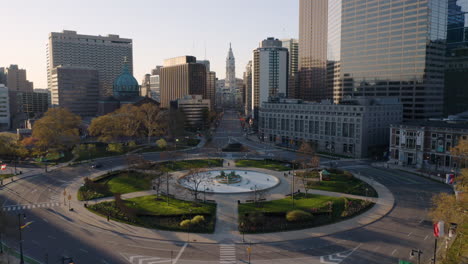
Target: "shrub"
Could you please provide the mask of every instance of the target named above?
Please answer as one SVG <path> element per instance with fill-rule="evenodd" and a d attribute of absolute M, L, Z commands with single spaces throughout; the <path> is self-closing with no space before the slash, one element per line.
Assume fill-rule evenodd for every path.
<path fill-rule="evenodd" d="M 183 229 L 184 228 L 188 229 L 191 224 L 191 220 L 189 219 L 187 219 L 182 221 L 181 220 L 180 225 Z"/>
<path fill-rule="evenodd" d="M 165 140 L 162 138 L 156 141 L 156 143 L 157 147 L 161 149 L 165 149 L 167 147 L 167 143 L 166 140 Z"/>
<path fill-rule="evenodd" d="M 247 215 L 249 216 L 247 218 L 248 222 L 255 226 L 260 225 L 264 223 L 264 214 L 260 212 L 253 212 Z"/>
<path fill-rule="evenodd" d="M 109 143 L 107 147 L 107 151 L 111 152 L 122 153 L 123 153 L 124 149 L 123 151 L 123 145 L 119 143 Z"/>
<path fill-rule="evenodd" d="M 289 211 L 286 215 L 286 220 L 290 222 L 304 222 L 312 219 L 312 214 L 309 213 L 301 210 L 292 210 L 294 211 Z"/>
<path fill-rule="evenodd" d="M 204 216 L 200 215 L 195 216 L 192 220 L 191 219 L 192 224 L 199 224 L 205 221 L 205 220 Z"/>
<path fill-rule="evenodd" d="M 128 143 L 128 147 L 133 148 L 137 146 L 138 145 L 134 142 L 136 141 L 131 141 Z"/>

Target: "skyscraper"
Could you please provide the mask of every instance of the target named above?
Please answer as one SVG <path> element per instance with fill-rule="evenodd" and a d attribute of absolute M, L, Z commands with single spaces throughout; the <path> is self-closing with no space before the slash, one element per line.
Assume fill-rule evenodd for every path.
<path fill-rule="evenodd" d="M 27 80 L 26 70 L 24 69 L 19 69 L 18 65 L 10 65 L 6 70 L 5 72 L 6 76 L 6 84 L 9 90 L 12 91 L 32 92 L 33 90 L 33 83 Z"/>
<path fill-rule="evenodd" d="M 305 100 L 317 101 L 331 97 L 331 93 L 326 88 L 327 49 L 328 23 L 328 0 L 300 0 L 299 29 L 299 40 L 300 44 L 299 49 L 299 84 L 300 88 L 298 92 L 298 97 Z"/>
<path fill-rule="evenodd" d="M 299 47 L 299 43 L 297 39 L 282 39 L 282 46 L 287 49 L 288 49 L 289 54 L 289 58 L 288 69 L 289 69 L 288 76 L 288 87 L 287 96 L 290 98 L 297 98 L 298 96 L 298 90 L 297 92 L 298 83 L 297 85 L 298 80 L 297 75 L 298 69 Z"/>
<path fill-rule="evenodd" d="M 453 50 L 460 48 L 467 48 L 468 46 L 468 0 L 448 0 L 448 9 L 447 32 L 447 55 L 451 56 L 455 55 Z"/>
<path fill-rule="evenodd" d="M 120 75 L 121 70 L 125 63 L 129 66 L 130 73 L 133 74 L 132 39 L 121 38 L 117 35 L 100 36 L 84 35 L 79 34 L 75 31 L 69 31 L 65 30 L 62 32 L 51 32 L 49 37 L 47 52 L 48 85 L 50 90 L 52 86 L 51 75 L 53 68 L 62 65 L 79 66 L 92 67 L 98 71 L 99 79 L 99 93 L 101 97 L 112 95 L 113 80 Z"/>
<path fill-rule="evenodd" d="M 273 97 L 281 95 L 286 96 L 287 91 L 288 69 L 288 50 L 282 47 L 281 41 L 270 37 L 264 40 L 260 43 L 258 48 L 253 51 L 252 74 L 252 98 L 251 107 L 254 118 L 258 118 L 258 111 L 262 103 L 268 101 L 268 97 Z"/>
<path fill-rule="evenodd" d="M 210 61 L 208 60 L 197 60 L 197 63 L 204 64 L 207 72 L 206 95 L 205 99 L 209 99 L 210 101 L 210 110 L 212 110 L 215 108 L 216 98 L 216 80 L 217 80 L 216 76 L 216 72 L 210 70 Z"/>
<path fill-rule="evenodd" d="M 161 92 L 160 96 L 161 100 L 160 102 L 162 108 L 169 108 L 171 101 L 174 101 L 187 95 L 202 95 L 204 99 L 207 99 L 206 80 L 207 76 L 205 64 L 196 63 L 196 58 L 192 56 L 183 56 L 179 57 L 173 58 L 164 61 L 163 67 L 160 70 L 160 86 Z"/>
<path fill-rule="evenodd" d="M 51 75 L 52 87 L 51 89 L 52 105 L 63 107 L 76 114 L 83 116 L 94 116 L 97 114 L 99 93 L 99 86 L 98 71 L 90 67 L 72 66 L 59 66 L 52 69 Z"/>
<path fill-rule="evenodd" d="M 6 72 L 4 67 L 0 67 L 0 84 L 2 84 L 6 85 Z"/>
<path fill-rule="evenodd" d="M 300 90 L 305 99 L 330 98 L 333 90 L 333 98 L 336 103 L 348 96 L 383 97 L 395 97 L 400 99 L 404 107 L 404 119 L 420 119 L 442 115 L 444 80 L 444 59 L 446 43 L 448 0 L 406 1 L 368 0 L 300 0 L 300 26 L 299 71 L 305 70 L 300 76 Z"/>
<path fill-rule="evenodd" d="M 244 112 L 246 116 L 250 116 L 251 115 L 252 105 L 252 61 L 249 61 L 246 66 L 245 71 L 243 76 L 244 78 L 245 99 Z"/>
<path fill-rule="evenodd" d="M 444 115 L 454 115 L 468 110 L 468 90 L 466 85 L 468 80 L 468 6 L 468 0 L 448 0 L 447 41 L 447 52 L 445 76 L 444 103 Z"/>
<path fill-rule="evenodd" d="M 9 97 L 9 93 L 8 89 L 4 84 L 0 84 L 0 131 L 7 130 L 10 128 L 10 112 Z"/>

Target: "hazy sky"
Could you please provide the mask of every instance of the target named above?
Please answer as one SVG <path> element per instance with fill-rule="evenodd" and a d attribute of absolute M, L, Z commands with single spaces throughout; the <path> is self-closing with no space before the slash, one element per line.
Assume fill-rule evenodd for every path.
<path fill-rule="evenodd" d="M 35 88 L 46 88 L 46 46 L 49 32 L 60 32 L 64 29 L 76 31 L 80 34 L 101 35 L 114 34 L 133 39 L 134 74 L 138 81 L 156 65 L 161 65 L 164 59 L 184 55 L 193 55 L 200 59 L 204 59 L 206 45 L 206 59 L 210 60 L 212 70 L 216 71 L 219 78 L 225 78 L 225 59 L 231 41 L 236 61 L 236 76 L 241 77 L 246 64 L 260 41 L 267 37 L 286 38 L 298 38 L 298 0 L 135 0 L 131 1 L 115 0 L 26 0 L 19 1 L 0 0 L 1 28 L 0 51 L 0 67 L 15 64 L 27 70 L 28 79 L 34 82 Z"/>

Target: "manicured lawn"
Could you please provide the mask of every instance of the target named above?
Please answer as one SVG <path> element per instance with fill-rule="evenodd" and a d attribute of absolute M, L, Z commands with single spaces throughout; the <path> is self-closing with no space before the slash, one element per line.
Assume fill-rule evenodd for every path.
<path fill-rule="evenodd" d="M 158 200 L 156 195 L 147 196 L 129 199 L 124 201 L 125 205 L 136 213 L 130 216 L 118 210 L 114 202 L 105 202 L 93 205 L 89 205 L 88 209 L 98 214 L 105 216 L 110 215 L 111 219 L 130 224 L 150 228 L 175 231 L 203 233 L 210 233 L 214 232 L 215 226 L 216 204 L 208 204 L 198 203 L 169 198 L 169 206 L 167 203 L 167 197 L 162 195 Z M 202 215 L 205 219 L 202 225 L 191 226 L 189 230 L 180 226 L 181 221 L 192 218 L 197 215 Z"/>
<path fill-rule="evenodd" d="M 193 160 L 172 161 L 159 163 L 154 165 L 155 168 L 159 168 L 164 167 L 171 171 L 186 170 L 192 168 L 202 168 L 217 167 L 221 167 L 223 163 L 223 159 L 195 159 Z"/>
<path fill-rule="evenodd" d="M 373 197 L 377 197 L 377 192 L 368 184 L 356 178 L 350 174 L 347 175 L 344 173 L 337 171 L 337 173 L 331 173 L 329 177 L 324 177 L 324 180 L 320 182 L 311 182 L 309 186 L 312 189 L 322 190 L 326 191 L 339 192 L 350 194 L 365 196 Z"/>
<path fill-rule="evenodd" d="M 324 206 L 327 202 L 332 201 L 337 204 L 342 204 L 343 198 L 332 197 L 312 194 L 304 195 L 306 194 L 299 194 L 294 196 L 294 208 L 293 205 L 293 201 L 291 198 L 287 198 L 278 200 L 263 202 L 261 203 L 261 207 L 257 207 L 254 203 L 244 203 L 239 206 L 239 215 L 242 215 L 247 212 L 256 211 L 271 213 L 287 212 L 293 209 L 291 208 L 300 209 L 304 209 L 308 210 L 312 208 L 319 208 Z"/>
<path fill-rule="evenodd" d="M 294 196 L 294 206 L 291 197 L 278 200 L 255 203 L 240 204 L 238 208 L 240 230 L 247 233 L 258 233 L 294 230 L 309 228 L 328 224 L 340 221 L 361 213 L 370 208 L 373 204 L 362 200 L 323 196 L 310 194 L 306 195 L 302 193 Z M 286 220 L 287 213 L 293 210 L 302 210 L 312 215 L 311 219 L 303 221 L 290 222 Z"/>
<path fill-rule="evenodd" d="M 109 188 L 112 193 L 118 193 L 122 194 L 134 192 L 147 190 L 151 189 L 151 181 L 158 176 L 154 175 L 141 173 L 132 171 L 129 172 L 121 172 L 113 176 L 97 181 L 99 183 L 108 184 Z"/>
<path fill-rule="evenodd" d="M 0 179 L 5 179 L 10 178 L 14 176 L 14 174 L 0 174 Z"/>
<path fill-rule="evenodd" d="M 169 198 L 169 206 L 167 203 L 167 196 L 160 195 L 160 199 L 158 200 L 156 195 L 149 195 L 151 196 L 146 196 L 134 198 L 126 200 L 128 203 L 129 207 L 136 209 L 141 212 L 145 212 L 154 215 L 177 215 L 190 214 L 190 209 L 192 210 L 191 214 L 195 215 L 200 214 L 209 214 L 214 213 L 216 209 L 216 205 L 207 203 L 205 204 L 199 204 L 194 202 L 175 199 L 173 198 Z"/>
<path fill-rule="evenodd" d="M 286 171 L 291 170 L 291 165 L 293 164 L 275 160 L 248 160 L 242 159 L 240 160 L 236 160 L 236 166 L 239 167 L 252 167 L 261 168 L 278 171 Z"/>
<path fill-rule="evenodd" d="M 117 193 L 123 194 L 135 192 L 140 191 L 149 190 L 152 188 L 151 181 L 159 176 L 155 174 L 146 174 L 138 172 L 132 171 L 128 172 L 122 171 L 103 176 L 93 182 L 97 184 L 103 185 L 108 188 L 101 188 L 97 191 L 93 191 L 85 186 L 81 187 L 78 193 L 78 200 L 85 200 L 85 198 L 88 200 L 105 197 L 111 196 Z"/>

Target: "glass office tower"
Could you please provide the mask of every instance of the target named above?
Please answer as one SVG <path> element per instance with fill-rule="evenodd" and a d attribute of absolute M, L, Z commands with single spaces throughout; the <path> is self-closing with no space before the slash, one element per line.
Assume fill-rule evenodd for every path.
<path fill-rule="evenodd" d="M 467 15 L 468 9 L 468 0 L 448 0 L 448 16 L 447 39 L 447 52 L 449 56 L 455 55 L 453 50 L 459 48 L 464 48 L 468 47 L 468 19 Z"/>
<path fill-rule="evenodd" d="M 442 115 L 444 80 L 444 60 L 446 45 L 448 0 L 318 0 L 301 0 L 301 15 L 310 10 L 309 19 L 300 18 L 300 70 L 305 68 L 306 52 L 323 54 L 323 47 L 307 40 L 307 34 L 325 37 L 327 41 L 326 81 L 325 92 L 319 94 L 329 95 L 337 102 L 348 96 L 383 97 L 399 97 L 404 105 L 404 119 L 420 119 Z M 303 74 L 300 76 L 313 84 L 317 82 L 323 83 L 323 75 L 319 77 Z M 313 86 L 307 86 L 307 81 L 302 80 L 300 89 L 303 95 L 314 91 Z M 322 20 L 316 21 L 315 15 L 321 18 L 325 12 L 328 19 L 325 27 Z M 321 56 L 319 66 L 323 69 L 323 56 Z M 322 32 L 326 28 L 327 34 Z M 323 86 L 317 85 L 322 90 Z"/>

